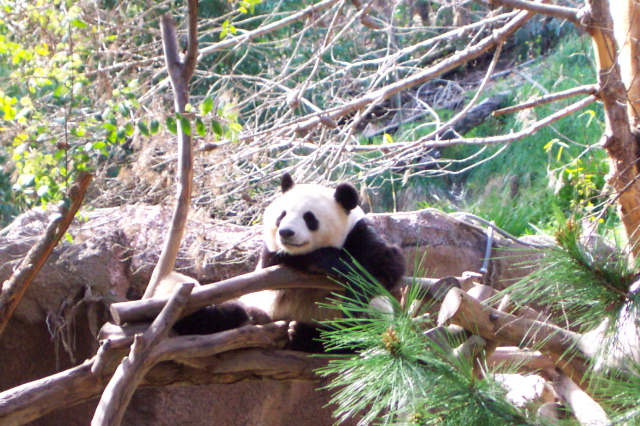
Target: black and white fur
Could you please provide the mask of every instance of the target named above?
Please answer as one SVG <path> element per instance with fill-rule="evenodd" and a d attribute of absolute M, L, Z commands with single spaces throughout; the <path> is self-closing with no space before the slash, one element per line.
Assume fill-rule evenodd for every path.
<path fill-rule="evenodd" d="M 295 184 L 289 174 L 285 174 L 281 181 L 282 195 L 275 199 L 264 212 L 263 248 L 258 268 L 264 268 L 275 265 L 284 265 L 308 273 L 318 273 L 337 276 L 341 273 L 348 273 L 356 260 L 372 276 L 386 288 L 391 289 L 405 273 L 405 259 L 399 248 L 388 244 L 374 229 L 359 206 L 358 192 L 351 184 L 341 183 L 334 189 L 319 185 L 307 184 Z M 180 321 L 175 328 L 181 334 L 203 334 L 232 328 L 248 323 L 263 323 L 271 321 L 283 320 L 296 322 L 291 331 L 289 348 L 313 352 L 321 352 L 322 348 L 316 340 L 318 321 L 331 320 L 340 315 L 339 311 L 318 306 L 318 302 L 327 302 L 332 293 L 328 290 L 312 289 L 285 289 L 263 291 L 243 296 L 239 300 L 206 308 Z"/>

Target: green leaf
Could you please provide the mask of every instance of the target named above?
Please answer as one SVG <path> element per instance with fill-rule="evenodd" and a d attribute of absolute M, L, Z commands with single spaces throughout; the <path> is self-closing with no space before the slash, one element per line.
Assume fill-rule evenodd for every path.
<path fill-rule="evenodd" d="M 158 133 L 160 125 L 159 121 L 155 119 L 153 119 L 150 123 L 150 128 L 151 134 L 155 134 L 154 135 Z"/>
<path fill-rule="evenodd" d="M 134 131 L 134 127 L 132 123 L 130 122 L 129 122 L 125 124 L 125 128 L 124 129 L 126 133 L 129 137 L 133 135 Z"/>
<path fill-rule="evenodd" d="M 212 111 L 214 104 L 213 99 L 209 96 L 207 96 L 203 101 L 200 106 L 200 110 L 202 115 L 206 115 L 210 113 Z"/>
<path fill-rule="evenodd" d="M 123 103 L 121 103 L 118 105 L 118 109 L 121 114 L 125 117 L 129 117 L 130 113 L 130 108 L 129 110 L 128 106 Z"/>
<path fill-rule="evenodd" d="M 145 121 L 138 121 L 137 124 L 138 130 L 139 128 L 140 133 L 147 137 L 150 136 L 149 128 L 147 126 L 144 122 Z"/>
<path fill-rule="evenodd" d="M 85 22 L 82 20 L 78 18 L 75 18 L 70 21 L 71 25 L 72 25 L 78 28 L 87 28 L 89 25 Z"/>
<path fill-rule="evenodd" d="M 50 189 L 48 185 L 41 185 L 37 190 L 37 192 L 36 192 L 39 197 L 42 197 L 49 192 L 49 188 Z"/>
<path fill-rule="evenodd" d="M 169 131 L 174 134 L 177 134 L 177 124 L 175 118 L 168 116 L 166 119 L 165 123 Z"/>
<path fill-rule="evenodd" d="M 177 114 L 178 118 L 180 122 L 181 129 L 184 134 L 188 136 L 191 136 L 191 125 L 189 119 L 183 115 L 179 114 Z"/>
<path fill-rule="evenodd" d="M 123 128 L 121 129 L 119 129 L 116 134 L 117 140 L 118 142 L 122 142 L 126 141 L 127 137 L 127 134 L 125 129 Z"/>
<path fill-rule="evenodd" d="M 202 120 L 198 117 L 195 122 L 196 132 L 202 137 L 204 137 L 206 133 L 206 127 Z"/>
<path fill-rule="evenodd" d="M 223 134 L 223 130 L 222 126 L 218 121 L 214 120 L 213 119 L 211 124 L 213 132 L 219 136 L 222 136 Z"/>

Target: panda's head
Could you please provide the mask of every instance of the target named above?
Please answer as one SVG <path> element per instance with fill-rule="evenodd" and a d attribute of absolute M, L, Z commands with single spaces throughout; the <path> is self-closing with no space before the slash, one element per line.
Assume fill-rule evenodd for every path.
<path fill-rule="evenodd" d="M 329 247 L 341 248 L 344 244 L 346 238 L 358 220 L 364 216 L 364 212 L 358 205 L 358 192 L 352 185 L 345 183 L 340 184 L 334 189 L 319 185 L 311 184 L 295 184 L 289 174 L 285 174 L 281 180 L 282 195 L 277 198 L 267 208 L 264 213 L 264 241 L 268 249 L 273 252 L 286 252 L 290 254 L 306 254 L 320 248 Z"/>

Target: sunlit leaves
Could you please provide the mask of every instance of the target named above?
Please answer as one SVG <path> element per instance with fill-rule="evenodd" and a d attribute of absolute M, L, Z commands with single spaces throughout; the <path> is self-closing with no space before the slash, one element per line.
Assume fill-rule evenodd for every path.
<path fill-rule="evenodd" d="M 177 134 L 177 124 L 175 118 L 171 116 L 167 116 L 165 120 L 165 124 L 167 128 L 171 133 L 176 134 Z"/>
<path fill-rule="evenodd" d="M 213 119 L 211 123 L 212 129 L 216 135 L 221 136 L 223 135 L 223 130 L 222 126 L 218 121 L 214 120 Z"/>
<path fill-rule="evenodd" d="M 211 96 L 207 96 L 203 101 L 200 106 L 200 111 L 202 115 L 206 115 L 210 113 L 212 111 L 214 104 L 213 100 Z"/>
<path fill-rule="evenodd" d="M 70 24 L 78 28 L 86 28 L 89 26 L 86 22 L 79 18 L 74 18 L 70 20 Z"/>
<path fill-rule="evenodd" d="M 239 3 L 238 10 L 243 13 L 251 13 L 253 14 L 255 10 L 255 6 L 261 3 L 261 0 L 241 0 Z"/>
<path fill-rule="evenodd" d="M 149 128 L 144 121 L 138 121 L 137 124 L 137 126 L 141 134 L 148 137 L 150 134 Z"/>
<path fill-rule="evenodd" d="M 178 114 L 177 116 L 180 124 L 180 127 L 182 131 L 185 135 L 190 136 L 191 134 L 191 127 L 189 119 L 185 116 L 181 114 Z"/>
<path fill-rule="evenodd" d="M 196 133 L 202 137 L 204 137 L 206 133 L 206 127 L 204 123 L 201 118 L 197 117 L 195 121 Z"/>
<path fill-rule="evenodd" d="M 224 39 L 228 34 L 235 35 L 236 33 L 236 28 L 228 19 L 223 22 L 221 31 L 220 35 L 220 39 Z"/>

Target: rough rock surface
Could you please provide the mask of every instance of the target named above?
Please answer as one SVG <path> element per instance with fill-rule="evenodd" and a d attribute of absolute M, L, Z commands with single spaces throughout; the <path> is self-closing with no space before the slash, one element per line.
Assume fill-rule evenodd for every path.
<path fill-rule="evenodd" d="M 0 391 L 58 372 L 92 357 L 96 350 L 95 333 L 108 318 L 107 309 L 111 303 L 140 297 L 157 260 L 172 209 L 155 206 L 136 205 L 83 213 L 70 230 L 71 241 L 65 240 L 58 246 L 25 295 L 4 335 L 0 339 Z M 212 424 L 223 425 L 332 425 L 331 407 L 324 407 L 330 398 L 326 391 L 316 391 L 317 383 L 293 382 L 254 382 L 226 385 L 141 389 L 136 394 L 125 417 L 125 424 L 138 425 Z M 409 272 L 416 271 L 423 276 L 439 277 L 480 270 L 485 254 L 487 239 L 484 230 L 461 222 L 439 212 L 428 211 L 370 216 L 380 231 L 406 252 Z M 257 261 L 260 243 L 260 227 L 241 227 L 204 218 L 195 213 L 190 217 L 176 268 L 206 284 L 254 270 Z M 7 279 L 16 265 L 42 232 L 48 219 L 47 212 L 35 210 L 23 215 L 0 233 L 0 283 Z M 496 237 L 488 275 L 490 285 L 501 289 L 528 271 L 512 266 L 533 254 L 516 243 Z M 93 400 L 49 414 L 32 423 L 39 425 L 88 425 L 98 400 Z"/>

